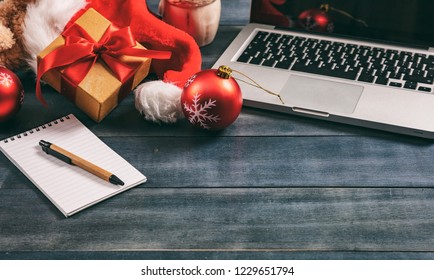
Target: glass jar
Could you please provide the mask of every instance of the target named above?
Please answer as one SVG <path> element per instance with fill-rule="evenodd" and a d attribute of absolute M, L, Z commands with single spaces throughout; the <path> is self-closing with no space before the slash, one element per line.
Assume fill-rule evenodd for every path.
<path fill-rule="evenodd" d="M 221 11 L 221 0 L 160 0 L 159 7 L 159 13 L 161 14 L 163 21 L 190 34 L 195 40 L 199 46 L 207 45 L 213 41 L 218 29 Z"/>

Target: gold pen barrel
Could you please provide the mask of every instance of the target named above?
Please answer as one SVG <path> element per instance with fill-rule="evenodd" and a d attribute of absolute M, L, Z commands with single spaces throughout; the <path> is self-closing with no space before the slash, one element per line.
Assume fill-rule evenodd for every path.
<path fill-rule="evenodd" d="M 82 158 L 73 154 L 54 144 L 51 144 L 50 148 L 55 151 L 60 153 L 70 158 L 71 159 L 71 163 L 97 176 L 107 181 L 110 181 L 110 178 L 113 174 L 101 168 Z"/>

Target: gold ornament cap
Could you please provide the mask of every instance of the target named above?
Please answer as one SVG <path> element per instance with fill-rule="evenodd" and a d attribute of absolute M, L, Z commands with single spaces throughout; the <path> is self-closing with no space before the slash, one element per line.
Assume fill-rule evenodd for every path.
<path fill-rule="evenodd" d="M 230 67 L 223 65 L 219 67 L 217 71 L 217 76 L 222 77 L 220 78 L 228 79 L 230 78 L 232 73 L 232 69 Z"/>

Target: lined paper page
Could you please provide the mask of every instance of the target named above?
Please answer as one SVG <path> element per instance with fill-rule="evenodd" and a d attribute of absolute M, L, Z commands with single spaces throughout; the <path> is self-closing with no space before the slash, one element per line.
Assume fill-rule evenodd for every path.
<path fill-rule="evenodd" d="M 85 208 L 146 181 L 146 177 L 104 143 L 78 120 L 72 114 L 65 117 L 16 136 L 0 141 L 0 148 L 5 154 L 66 216 L 71 215 Z M 39 145 L 40 140 L 48 141 L 69 151 L 118 176 L 126 185 L 118 186 L 110 183 L 76 166 L 68 164 L 42 151 Z"/>

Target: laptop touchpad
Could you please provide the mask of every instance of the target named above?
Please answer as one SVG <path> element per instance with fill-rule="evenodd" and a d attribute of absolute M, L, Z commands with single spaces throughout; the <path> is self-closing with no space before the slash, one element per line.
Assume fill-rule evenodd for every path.
<path fill-rule="evenodd" d="M 361 86 L 306 77 L 295 75 L 291 75 L 281 91 L 281 96 L 285 103 L 293 107 L 298 107 L 306 109 L 310 109 L 330 113 L 343 113 L 348 114 L 353 113 L 364 88 Z"/>

